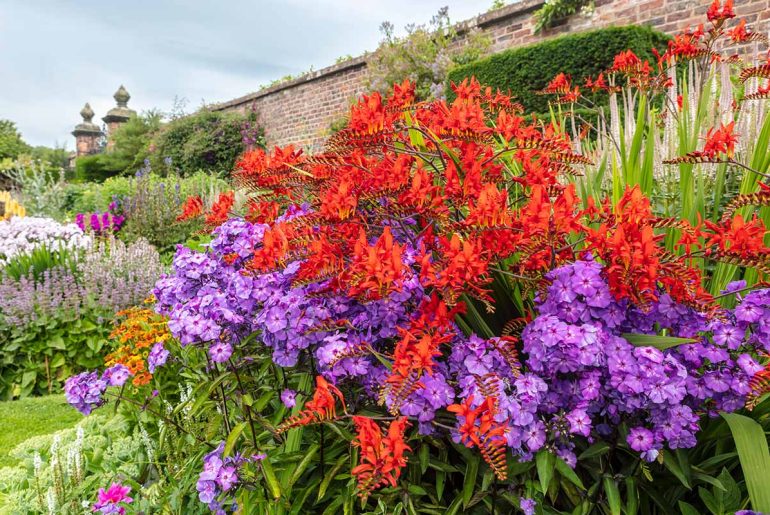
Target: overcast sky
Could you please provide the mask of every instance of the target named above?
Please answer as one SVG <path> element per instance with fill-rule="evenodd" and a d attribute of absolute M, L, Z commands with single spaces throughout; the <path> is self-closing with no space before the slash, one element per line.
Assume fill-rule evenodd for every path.
<path fill-rule="evenodd" d="M 112 95 L 122 83 L 132 96 L 128 106 L 138 111 L 156 108 L 167 111 L 172 108 L 175 96 L 188 99 L 188 112 L 206 103 L 228 100 L 255 91 L 260 86 L 283 76 L 333 64 L 337 57 L 375 49 L 380 38 L 379 25 L 388 19 L 401 31 L 406 23 L 426 23 L 441 6 L 448 5 L 452 21 L 462 21 L 490 8 L 491 0 L 121 0 L 0 0 L 0 117 L 15 120 L 25 140 L 32 145 L 66 144 L 68 149 L 74 149 L 74 139 L 69 133 L 80 120 L 79 111 L 87 100 L 96 112 L 95 122 L 101 124 L 101 117 L 115 104 Z"/>

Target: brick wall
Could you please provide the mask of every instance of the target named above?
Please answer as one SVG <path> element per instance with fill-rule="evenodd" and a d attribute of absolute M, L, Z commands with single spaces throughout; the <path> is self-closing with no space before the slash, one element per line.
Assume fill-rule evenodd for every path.
<path fill-rule="evenodd" d="M 215 110 L 244 110 L 255 107 L 269 146 L 293 144 L 306 148 L 318 149 L 328 136 L 331 123 L 345 115 L 350 103 L 365 91 L 366 55 L 316 71 L 295 79 L 213 106 Z M 535 43 L 557 35 L 611 26 L 643 24 L 672 35 L 688 25 L 694 27 L 705 20 L 705 13 L 712 0 L 595 0 L 595 10 L 589 16 L 575 15 L 551 29 L 535 34 L 532 13 L 543 4 L 543 0 L 522 0 L 518 2 L 460 23 L 458 28 L 461 33 L 477 27 L 492 38 L 492 51 L 496 52 L 509 48 Z M 766 34 L 770 31 L 770 0 L 735 0 L 735 10 L 738 17 L 745 18 L 750 29 Z"/>

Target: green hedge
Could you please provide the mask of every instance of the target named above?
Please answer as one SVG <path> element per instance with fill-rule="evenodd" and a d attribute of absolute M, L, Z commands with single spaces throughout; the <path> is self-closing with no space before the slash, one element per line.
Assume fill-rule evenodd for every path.
<path fill-rule="evenodd" d="M 108 178 L 115 176 L 121 173 L 124 170 L 119 166 L 106 154 L 96 154 L 78 157 L 75 162 L 75 179 L 80 182 L 102 182 Z"/>
<path fill-rule="evenodd" d="M 641 58 L 655 62 L 651 51 L 653 47 L 663 51 L 670 37 L 644 26 L 626 26 L 609 28 L 563 36 L 525 47 L 521 47 L 501 52 L 484 59 L 455 68 L 448 75 L 448 82 L 458 83 L 467 77 L 474 76 L 484 85 L 512 93 L 524 106 L 527 112 L 544 113 L 548 111 L 548 97 L 536 95 L 535 91 L 543 89 L 554 76 L 561 72 L 570 73 L 575 83 L 582 84 L 585 77 L 594 77 L 611 66 L 615 55 L 630 48 Z M 453 92 L 448 88 L 450 100 L 454 98 Z"/>

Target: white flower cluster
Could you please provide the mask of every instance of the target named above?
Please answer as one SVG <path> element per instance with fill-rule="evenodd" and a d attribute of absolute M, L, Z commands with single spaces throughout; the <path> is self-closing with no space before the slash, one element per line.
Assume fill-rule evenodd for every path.
<path fill-rule="evenodd" d="M 50 218 L 32 217 L 14 217 L 7 221 L 0 221 L 0 266 L 4 265 L 15 256 L 28 253 L 38 247 L 45 246 L 53 250 L 59 250 L 65 248 L 69 250 L 87 248 L 91 242 L 91 237 L 87 235 L 74 223 L 62 224 Z"/>

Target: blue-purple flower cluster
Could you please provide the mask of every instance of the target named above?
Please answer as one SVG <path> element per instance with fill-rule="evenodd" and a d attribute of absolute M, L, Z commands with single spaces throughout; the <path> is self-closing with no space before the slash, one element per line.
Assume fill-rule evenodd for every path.
<path fill-rule="evenodd" d="M 232 218 L 216 230 L 208 252 L 202 253 L 180 247 L 174 259 L 173 273 L 159 280 L 154 291 L 158 312 L 169 317 L 169 327 L 173 335 L 184 345 L 196 344 L 205 345 L 213 362 L 223 362 L 229 359 L 235 346 L 257 331 L 262 343 L 272 349 L 274 363 L 286 367 L 296 366 L 304 350 L 313 357 L 319 369 L 327 378 L 335 381 L 343 378 L 362 377 L 374 373 L 375 364 L 370 356 L 363 356 L 359 349 L 365 344 L 377 349 L 398 334 L 397 328 L 405 324 L 424 295 L 416 274 L 406 279 L 401 290 L 384 299 L 366 303 L 338 294 L 317 295 L 324 285 L 294 285 L 299 263 L 290 264 L 283 271 L 254 275 L 242 274 L 244 261 L 261 241 L 266 226 Z"/>
<path fill-rule="evenodd" d="M 675 449 L 695 446 L 700 414 L 720 410 L 732 411 L 743 405 L 749 389 L 748 382 L 759 367 L 752 356 L 755 342 L 768 341 L 758 324 L 760 312 L 768 307 L 768 291 L 753 292 L 722 319 L 710 321 L 695 309 L 677 304 L 665 293 L 645 311 L 613 298 L 603 277 L 601 265 L 589 258 L 552 271 L 548 276 L 551 283 L 539 304 L 537 316 L 522 334 L 526 369 L 542 378 L 549 387 L 538 409 L 538 417 L 544 421 L 553 444 L 572 461 L 572 436 L 609 436 L 623 424 L 629 425 L 628 444 L 646 459 L 653 460 L 664 446 Z M 652 346 L 634 345 L 628 333 L 655 334 L 665 330 L 669 336 L 693 338 L 694 342 L 661 350 Z"/>
<path fill-rule="evenodd" d="M 96 408 L 105 403 L 104 394 L 109 386 L 122 386 L 131 375 L 129 370 L 125 365 L 117 364 L 104 370 L 100 377 L 98 371 L 84 372 L 67 378 L 64 385 L 65 396 L 69 404 L 85 415 L 89 414 Z"/>
<path fill-rule="evenodd" d="M 231 508 L 234 513 L 237 508 L 234 497 L 230 495 L 239 482 L 238 469 L 246 460 L 238 455 L 223 457 L 224 447 L 224 442 L 221 442 L 216 449 L 205 455 L 203 459 L 203 469 L 200 474 L 196 486 L 198 493 L 199 500 L 208 505 L 209 509 L 218 515 L 226 513 L 225 507 Z"/>

